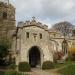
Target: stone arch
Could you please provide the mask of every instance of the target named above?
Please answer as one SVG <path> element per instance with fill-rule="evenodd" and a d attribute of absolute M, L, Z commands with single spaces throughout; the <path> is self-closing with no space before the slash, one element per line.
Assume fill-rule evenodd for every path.
<path fill-rule="evenodd" d="M 34 46 L 30 47 L 30 48 L 28 52 L 28 60 L 31 67 L 41 67 L 43 59 L 43 54 L 42 49 L 38 46 Z"/>

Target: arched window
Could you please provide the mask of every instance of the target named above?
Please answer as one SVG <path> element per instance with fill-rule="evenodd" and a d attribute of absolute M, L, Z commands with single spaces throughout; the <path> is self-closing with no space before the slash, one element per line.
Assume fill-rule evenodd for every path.
<path fill-rule="evenodd" d="M 64 39 L 62 43 L 62 50 L 64 54 L 68 54 L 67 53 L 68 44 L 66 40 Z"/>
<path fill-rule="evenodd" d="M 5 12 L 3 12 L 3 19 L 7 19 L 7 13 Z"/>

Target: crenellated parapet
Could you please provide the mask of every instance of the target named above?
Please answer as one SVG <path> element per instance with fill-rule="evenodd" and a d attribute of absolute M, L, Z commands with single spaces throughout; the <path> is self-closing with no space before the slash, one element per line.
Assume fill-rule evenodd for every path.
<path fill-rule="evenodd" d="M 8 4 L 0 1 L 0 6 L 8 6 Z"/>
<path fill-rule="evenodd" d="M 18 22 L 18 23 L 17 27 L 20 28 L 31 26 L 36 26 L 46 30 L 48 30 L 48 26 L 36 21 L 34 18 L 30 21 L 30 20 L 23 22 Z"/>
<path fill-rule="evenodd" d="M 8 4 L 0 1 L 0 7 L 4 7 L 8 8 L 9 7 L 14 9 L 15 8 L 12 4 Z"/>

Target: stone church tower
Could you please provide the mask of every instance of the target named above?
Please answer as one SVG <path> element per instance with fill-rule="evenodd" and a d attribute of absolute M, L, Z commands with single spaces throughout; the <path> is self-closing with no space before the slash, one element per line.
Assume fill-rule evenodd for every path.
<path fill-rule="evenodd" d="M 0 2 L 0 36 L 4 37 L 2 36 L 8 36 L 12 37 L 13 31 L 14 31 L 16 27 L 15 22 L 16 24 L 15 17 L 15 9 L 11 4 L 3 3 L 5 2 Z"/>
<path fill-rule="evenodd" d="M 13 6 L 10 4 L 4 2 L 0 2 L 0 39 L 5 39 L 3 38 L 8 39 L 10 39 L 8 40 L 12 43 L 10 44 L 14 43 L 11 41 L 13 41 L 13 37 L 16 30 L 16 25 L 15 14 L 15 10 L 14 6 Z M 14 52 L 12 51 L 14 51 L 12 47 L 13 47 L 12 45 L 10 50 L 9 48 L 10 54 L 11 56 L 13 54 L 14 56 Z"/>

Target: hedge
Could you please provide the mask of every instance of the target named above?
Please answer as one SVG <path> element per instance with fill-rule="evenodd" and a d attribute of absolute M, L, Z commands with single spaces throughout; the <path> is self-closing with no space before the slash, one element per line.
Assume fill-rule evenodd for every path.
<path fill-rule="evenodd" d="M 42 64 L 42 68 L 43 70 L 48 69 L 53 69 L 54 67 L 54 63 L 50 61 L 46 61 Z"/>
<path fill-rule="evenodd" d="M 18 66 L 18 70 L 21 72 L 27 72 L 31 70 L 30 65 L 29 66 L 28 62 L 20 62 Z"/>

